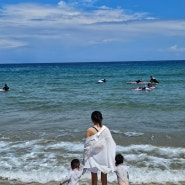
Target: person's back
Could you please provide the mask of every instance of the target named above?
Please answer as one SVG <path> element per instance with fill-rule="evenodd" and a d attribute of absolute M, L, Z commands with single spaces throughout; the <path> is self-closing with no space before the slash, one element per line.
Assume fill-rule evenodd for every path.
<path fill-rule="evenodd" d="M 117 176 L 117 178 L 119 185 L 128 185 L 129 184 L 128 179 L 128 170 L 126 166 L 127 165 L 121 164 L 119 164 L 116 168 L 115 172 Z"/>
<path fill-rule="evenodd" d="M 81 176 L 82 176 L 82 170 L 80 170 L 80 161 L 77 159 L 73 159 L 71 162 L 71 169 L 68 175 L 61 181 L 60 185 L 62 185 L 66 183 L 68 183 L 68 185 L 79 185 L 79 181 Z"/>
<path fill-rule="evenodd" d="M 101 112 L 97 111 L 95 111 L 91 114 L 91 118 L 93 123 L 93 127 L 88 128 L 86 132 L 86 140 L 84 146 L 84 168 L 91 172 L 91 177 L 92 185 L 97 185 L 98 183 L 98 176 L 97 174 L 99 170 L 101 173 L 101 179 L 102 185 L 107 185 L 107 173 L 108 173 L 115 170 L 114 159 L 115 157 L 116 145 L 113 139 L 109 129 L 105 126 L 101 124 L 103 119 Z"/>
<path fill-rule="evenodd" d="M 124 158 L 121 154 L 117 154 L 115 158 L 116 162 L 116 168 L 115 172 L 117 176 L 118 184 L 121 185 L 129 185 L 129 178 L 127 166 L 123 163 L 124 159 Z"/>
<path fill-rule="evenodd" d="M 61 185 L 65 183 L 68 183 L 68 185 L 79 185 L 79 182 L 78 182 L 82 174 L 82 171 L 81 171 L 77 169 L 73 169 L 75 170 L 71 170 L 66 178 L 62 180 Z"/>

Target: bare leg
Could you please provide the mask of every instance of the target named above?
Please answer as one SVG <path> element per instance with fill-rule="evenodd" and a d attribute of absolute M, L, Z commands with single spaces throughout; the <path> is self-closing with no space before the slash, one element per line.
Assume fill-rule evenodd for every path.
<path fill-rule="evenodd" d="M 102 185 L 107 185 L 107 174 L 105 174 L 101 172 L 101 179 Z"/>
<path fill-rule="evenodd" d="M 97 173 L 91 173 L 92 179 L 92 185 L 97 185 L 98 179 Z"/>

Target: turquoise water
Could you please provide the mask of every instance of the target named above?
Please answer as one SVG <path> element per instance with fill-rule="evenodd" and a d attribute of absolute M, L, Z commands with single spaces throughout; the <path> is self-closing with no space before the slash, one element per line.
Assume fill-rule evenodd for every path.
<path fill-rule="evenodd" d="M 1 107 L 0 116 L 0 154 L 1 158 L 0 163 L 1 168 L 0 173 L 0 178 L 15 179 L 24 182 L 37 182 L 46 183 L 52 181 L 58 181 L 68 172 L 70 160 L 75 157 L 82 159 L 84 138 L 86 129 L 91 126 L 90 116 L 92 111 L 99 110 L 102 112 L 104 119 L 104 124 L 109 127 L 117 144 L 117 150 L 124 155 L 130 170 L 130 182 L 139 184 L 155 182 L 156 183 L 170 182 L 175 183 L 185 180 L 185 105 L 184 101 L 185 93 L 185 61 L 144 61 L 142 62 L 120 62 L 98 63 L 40 64 L 18 64 L 0 65 L 0 78 L 1 86 L 7 83 L 11 90 L 7 92 L 0 92 Z M 138 91 L 132 90 L 140 85 L 125 84 L 129 81 L 134 81 L 142 78 L 145 81 L 149 81 L 151 75 L 155 76 L 160 83 L 151 91 Z M 116 182 L 116 178 L 113 173 L 108 181 Z M 97 83 L 98 79 L 106 78 L 106 83 Z M 88 179 L 90 178 L 89 174 L 85 174 L 83 178 Z"/>

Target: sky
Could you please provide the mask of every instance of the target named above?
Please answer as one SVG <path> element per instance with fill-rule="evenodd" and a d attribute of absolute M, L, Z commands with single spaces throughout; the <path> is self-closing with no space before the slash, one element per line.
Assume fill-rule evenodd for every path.
<path fill-rule="evenodd" d="M 133 61 L 174 60 L 185 60 L 185 0 L 65 0 L 61 1 L 53 0 L 0 0 L 0 63 L 47 63 L 80 62 Z"/>

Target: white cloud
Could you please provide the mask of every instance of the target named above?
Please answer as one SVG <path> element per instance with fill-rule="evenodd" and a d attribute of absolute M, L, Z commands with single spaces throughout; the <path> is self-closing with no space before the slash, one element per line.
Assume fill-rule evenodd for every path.
<path fill-rule="evenodd" d="M 10 40 L 0 39 L 0 49 L 5 48 L 15 48 L 25 46 L 27 45 L 27 43 L 13 40 Z"/>
<path fill-rule="evenodd" d="M 116 26 L 118 30 L 114 30 L 114 24 L 121 23 L 120 28 L 123 27 L 122 23 L 126 21 L 144 19 L 146 15 L 137 13 L 135 14 L 126 14 L 123 9 L 114 9 L 104 6 L 94 10 L 88 11 L 82 9 L 78 9 L 75 3 L 68 4 L 62 1 L 60 1 L 57 6 L 53 6 L 41 4 L 28 3 L 24 3 L 12 5 L 6 5 L 0 9 L 0 38 L 2 38 L 0 46 L 2 48 L 9 48 L 18 47 L 26 45 L 25 43 L 25 39 L 36 38 L 43 38 L 54 39 L 58 38 L 63 39 L 72 43 L 77 43 L 86 44 L 94 42 L 95 43 L 105 43 L 105 40 L 119 40 L 116 38 L 112 37 L 113 31 L 111 34 L 110 28 L 117 32 L 119 29 L 117 24 Z M 83 3 L 93 4 L 95 2 L 87 0 L 89 1 L 83 1 Z M 97 37 L 98 32 L 101 34 Z M 107 32 L 108 36 L 105 36 Z"/>
<path fill-rule="evenodd" d="M 103 9 L 101 6 L 99 9 L 95 9 L 90 11 L 86 11 L 81 9 L 77 10 L 73 4 L 68 4 L 62 1 L 60 1 L 57 6 L 42 5 L 36 4 L 27 3 L 14 5 L 7 5 L 3 7 L 0 12 L 1 17 L 0 21 L 6 23 L 12 23 L 27 25 L 30 23 L 34 24 L 39 22 L 41 25 L 49 22 L 53 24 L 61 23 L 76 24 L 93 24 L 103 22 L 120 22 L 138 20 L 144 19 L 148 19 L 147 15 L 144 13 L 142 13 L 126 14 L 123 9 L 112 9 L 104 6 Z"/>
<path fill-rule="evenodd" d="M 128 13 L 123 9 L 120 8 L 114 9 L 104 6 L 87 11 L 81 8 L 75 3 L 68 4 L 62 1 L 60 1 L 57 6 L 44 5 L 39 4 L 25 3 L 13 5 L 7 5 L 0 9 L 0 38 L 5 39 L 0 45 L 0 47 L 17 47 L 24 46 L 30 39 L 30 43 L 34 39 L 59 39 L 63 43 L 68 43 L 69 45 L 78 44 L 80 45 L 108 43 L 113 42 L 125 42 L 126 40 L 145 37 L 150 37 L 154 35 L 173 36 L 179 35 L 181 36 L 185 36 L 185 20 L 177 21 L 167 21 L 153 20 L 155 19 L 142 12 Z M 94 0 L 84 0 L 83 3 L 93 4 Z"/>
<path fill-rule="evenodd" d="M 169 49 L 168 47 L 168 51 L 175 52 L 185 52 L 185 48 L 177 46 L 178 45 L 175 45 L 171 46 Z"/>
<path fill-rule="evenodd" d="M 81 0 L 75 1 L 77 0 L 72 0 L 72 2 L 71 0 L 69 4 L 69 2 L 67 3 L 63 2 L 65 1 L 61 1 L 57 4 L 64 4 L 71 7 L 77 7 L 75 8 L 80 7 L 80 8 L 87 7 L 85 8 L 89 7 L 87 8 L 92 7 L 90 8 L 94 7 L 95 3 L 99 0 Z"/>

